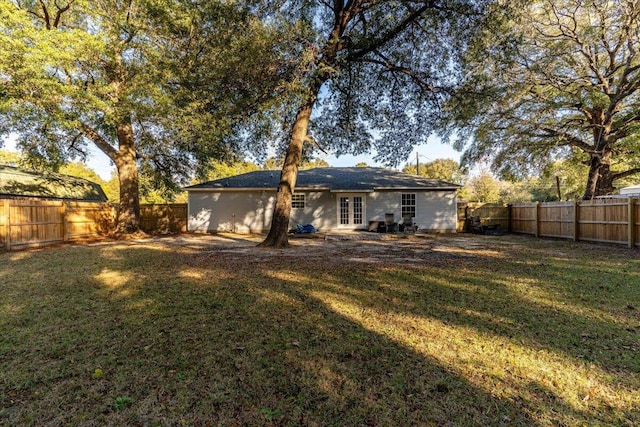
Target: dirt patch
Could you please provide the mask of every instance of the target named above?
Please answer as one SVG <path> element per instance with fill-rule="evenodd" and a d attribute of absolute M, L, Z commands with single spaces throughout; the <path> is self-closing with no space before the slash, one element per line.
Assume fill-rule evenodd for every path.
<path fill-rule="evenodd" d="M 349 263 L 360 264 L 416 264 L 433 263 L 437 261 L 453 261 L 457 259 L 466 259 L 478 256 L 499 256 L 495 250 L 497 240 L 482 236 L 428 235 L 421 236 L 389 235 L 371 235 L 377 239 L 364 238 L 358 234 L 338 236 L 334 235 L 326 239 L 290 239 L 290 248 L 278 249 L 256 247 L 264 236 L 250 235 L 185 235 L 129 241 L 126 244 L 157 245 L 172 247 L 181 247 L 192 250 L 197 258 L 203 257 L 202 263 L 215 257 L 218 262 L 231 263 L 254 264 L 286 259 L 290 262 L 304 261 L 328 265 Z"/>

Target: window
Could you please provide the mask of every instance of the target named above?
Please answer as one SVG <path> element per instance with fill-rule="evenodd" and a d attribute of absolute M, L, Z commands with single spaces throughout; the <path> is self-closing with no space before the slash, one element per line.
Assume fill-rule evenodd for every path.
<path fill-rule="evenodd" d="M 305 207 L 305 194 L 293 194 L 292 197 L 292 208 L 295 209 L 304 209 Z"/>
<path fill-rule="evenodd" d="M 415 218 L 416 212 L 416 194 L 410 193 L 403 193 L 401 196 L 401 209 L 402 217 L 409 216 L 409 215 L 413 218 Z"/>
<path fill-rule="evenodd" d="M 349 224 L 349 197 L 341 197 L 339 198 L 340 210 L 340 223 L 341 225 L 345 225 Z"/>
<path fill-rule="evenodd" d="M 356 224 L 363 224 L 363 198 L 359 196 L 355 196 L 354 198 L 353 196 L 353 223 Z"/>

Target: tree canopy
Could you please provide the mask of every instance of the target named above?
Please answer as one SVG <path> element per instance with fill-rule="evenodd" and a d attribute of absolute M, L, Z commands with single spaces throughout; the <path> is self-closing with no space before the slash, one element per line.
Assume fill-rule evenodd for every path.
<path fill-rule="evenodd" d="M 418 170 L 416 171 L 416 164 L 407 163 L 403 169 L 403 173 L 415 174 L 429 178 L 437 179 L 458 184 L 464 184 L 467 178 L 466 170 L 459 165 L 459 163 L 452 159 L 436 159 L 426 163 L 418 163 Z"/>
<path fill-rule="evenodd" d="M 0 149 L 0 164 L 3 164 L 13 166 L 21 166 L 22 162 L 22 156 L 17 152 L 4 150 Z"/>
<path fill-rule="evenodd" d="M 566 159 L 589 166 L 584 178 L 584 199 L 614 191 L 613 182 L 640 171 L 640 3 L 621 0 L 606 1 L 580 0 L 544 0 L 542 1 L 496 2 L 484 22 L 484 29 L 475 40 L 466 57 L 466 80 L 448 104 L 448 120 L 443 122 L 442 134 L 453 138 L 461 148 L 469 140 L 463 159 L 466 163 L 491 158 L 494 169 L 506 177 L 525 176 L 542 170 L 555 160 Z"/>
<path fill-rule="evenodd" d="M 389 0 L 381 1 L 347 0 L 315 1 L 275 1 L 274 19 L 287 23 L 298 22 L 300 30 L 298 41 L 305 64 L 297 78 L 298 96 L 291 102 L 290 123 L 284 145 L 286 151 L 271 228 L 263 246 L 286 246 L 291 206 L 291 196 L 295 187 L 298 168 L 305 145 L 317 144 L 325 149 L 331 149 L 336 154 L 359 154 L 376 150 L 376 160 L 387 165 L 396 165 L 405 160 L 416 144 L 425 142 L 438 120 L 440 105 L 458 77 L 455 66 L 458 53 L 463 47 L 473 23 L 481 14 L 482 2 L 461 0 L 448 2 Z"/>
<path fill-rule="evenodd" d="M 25 0 L 0 2 L 0 93 L 0 133 L 17 133 L 18 144 L 27 155 L 57 167 L 71 158 L 84 156 L 88 144 L 93 144 L 107 155 L 116 166 L 120 183 L 120 231 L 136 231 L 139 224 L 139 169 L 154 187 L 175 188 L 207 165 L 210 158 L 228 159 L 244 149 L 234 135 L 235 123 L 248 121 L 263 108 L 272 108 L 270 102 L 279 89 L 281 74 L 286 73 L 289 62 L 274 47 L 280 40 L 276 27 L 264 26 L 242 2 L 136 1 L 121 2 L 76 0 L 48 1 Z"/>

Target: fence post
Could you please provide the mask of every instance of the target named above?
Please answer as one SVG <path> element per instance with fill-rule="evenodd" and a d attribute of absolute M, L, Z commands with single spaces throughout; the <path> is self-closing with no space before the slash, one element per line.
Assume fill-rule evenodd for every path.
<path fill-rule="evenodd" d="M 507 227 L 507 232 L 510 233 L 512 232 L 512 204 L 508 204 L 507 207 L 507 222 L 508 220 Z"/>
<path fill-rule="evenodd" d="M 535 236 L 536 238 L 540 236 L 540 202 L 536 202 L 535 207 L 534 213 L 535 217 Z"/>
<path fill-rule="evenodd" d="M 629 197 L 628 200 L 628 247 L 632 249 L 635 245 L 635 220 L 636 222 L 635 213 L 635 200 L 633 197 Z"/>
<path fill-rule="evenodd" d="M 580 206 L 578 200 L 574 201 L 574 212 L 573 223 L 574 227 L 573 234 L 573 240 L 578 242 L 579 238 L 579 208 Z"/>
<path fill-rule="evenodd" d="M 11 226 L 10 209 L 10 205 L 11 199 L 4 199 L 3 202 L 3 211 L 5 219 L 5 246 L 7 251 L 11 251 Z"/>
<path fill-rule="evenodd" d="M 67 205 L 67 201 L 62 201 L 61 210 L 60 208 L 61 222 L 61 227 L 62 241 L 65 242 L 67 241 L 67 232 L 66 219 Z"/>
<path fill-rule="evenodd" d="M 465 232 L 470 232 L 468 224 L 469 224 L 469 205 L 468 202 L 465 206 L 464 212 L 464 219 L 463 226 L 462 230 Z"/>

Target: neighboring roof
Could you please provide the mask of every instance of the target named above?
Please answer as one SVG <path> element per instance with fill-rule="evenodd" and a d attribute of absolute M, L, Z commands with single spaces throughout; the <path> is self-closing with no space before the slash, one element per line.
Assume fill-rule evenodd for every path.
<path fill-rule="evenodd" d="M 50 172 L 39 172 L 28 170 L 6 165 L 0 165 L 0 195 L 10 196 L 33 197 L 80 200 L 102 202 L 106 202 L 107 198 L 100 185 L 82 178 Z"/>
<path fill-rule="evenodd" d="M 367 167 L 352 167 L 348 168 L 334 167 L 299 170 L 296 186 L 296 190 L 317 189 L 336 191 L 363 191 L 386 190 L 455 190 L 461 187 L 459 185 L 435 179 L 431 179 L 387 169 Z M 281 171 L 269 170 L 267 171 L 256 171 L 186 187 L 187 191 L 208 189 L 217 190 L 264 189 L 277 189 Z"/>
<path fill-rule="evenodd" d="M 635 185 L 626 187 L 620 189 L 620 194 L 640 194 L 640 184 Z"/>

